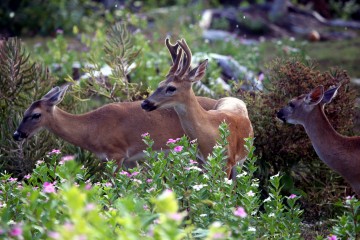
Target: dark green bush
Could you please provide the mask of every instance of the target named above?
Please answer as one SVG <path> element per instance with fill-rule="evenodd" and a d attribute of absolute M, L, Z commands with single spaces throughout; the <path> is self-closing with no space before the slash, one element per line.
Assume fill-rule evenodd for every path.
<path fill-rule="evenodd" d="M 17 175 L 24 175 L 32 169 L 35 161 L 44 157 L 45 153 L 51 149 L 55 142 L 48 132 L 41 132 L 38 137 L 34 137 L 25 142 L 17 142 L 12 139 L 12 135 L 21 120 L 24 111 L 33 101 L 41 98 L 54 83 L 54 81 L 49 75 L 46 69 L 40 65 L 35 63 L 31 63 L 30 57 L 21 46 L 21 42 L 15 38 L 11 38 L 7 41 L 3 41 L 0 45 L 0 134 L 0 169 L 7 170 Z"/>
<path fill-rule="evenodd" d="M 47 1 L 41 0 L 24 0 L 20 1 L 4 0 L 0 2 L 0 34 L 15 35 L 33 35 L 37 34 L 46 35 L 53 35 L 58 29 L 62 29 L 66 33 L 72 33 L 74 25 L 81 29 L 85 28 L 87 24 L 95 24 L 101 13 L 101 5 L 94 1 L 84 0 L 76 0 L 72 1 L 60 0 L 51 0 Z"/>
<path fill-rule="evenodd" d="M 336 130 L 343 134 L 349 135 L 352 131 L 352 119 L 355 97 L 355 92 L 349 88 L 349 77 L 345 71 L 338 70 L 322 73 L 316 70 L 313 63 L 305 64 L 294 59 L 290 60 L 275 60 L 269 68 L 270 77 L 266 85 L 267 90 L 260 93 L 241 93 L 247 103 L 249 114 L 254 127 L 255 137 L 256 153 L 259 157 L 259 177 L 265 185 L 269 175 L 273 175 L 280 171 L 285 173 L 284 179 L 284 191 L 297 191 L 306 196 L 304 204 L 312 204 L 315 209 L 322 208 L 318 204 L 323 205 L 325 200 L 331 202 L 345 192 L 343 188 L 347 185 L 340 177 L 319 160 L 303 127 L 299 125 L 284 125 L 276 117 L 276 112 L 288 103 L 291 98 L 307 93 L 316 86 L 323 85 L 325 89 L 342 81 L 342 86 L 333 102 L 325 107 L 326 114 Z"/>

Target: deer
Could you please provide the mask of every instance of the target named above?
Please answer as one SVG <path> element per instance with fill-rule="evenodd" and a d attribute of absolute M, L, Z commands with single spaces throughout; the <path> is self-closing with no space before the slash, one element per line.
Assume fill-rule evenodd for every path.
<path fill-rule="evenodd" d="M 67 112 L 56 106 L 62 101 L 67 90 L 68 86 L 62 87 L 57 86 L 52 89 L 39 100 L 33 102 L 25 112 L 22 121 L 13 135 L 14 140 L 21 141 L 31 137 L 40 129 L 45 128 L 57 136 L 74 145 L 89 151 L 97 155 L 100 159 L 105 161 L 111 159 L 116 161 L 117 166 L 115 173 L 123 166 L 134 167 L 136 163 L 144 158 L 143 150 L 147 147 L 140 136 L 144 133 L 149 133 L 154 142 L 153 149 L 157 151 L 163 150 L 166 152 L 167 147 L 166 143 L 169 138 L 176 138 L 181 137 L 185 134 L 181 127 L 176 113 L 171 109 L 166 109 L 148 114 L 141 108 L 141 101 L 129 102 L 110 103 L 92 111 L 83 114 L 75 115 Z M 199 97 L 198 100 L 205 109 L 212 109 L 218 101 L 204 97 Z"/>
<path fill-rule="evenodd" d="M 204 109 L 198 100 L 192 88 L 193 83 L 201 80 L 205 74 L 208 61 L 204 59 L 196 68 L 191 69 L 191 63 L 192 53 L 185 40 L 183 39 L 177 41 L 176 45 L 180 48 L 170 52 L 174 60 L 165 80 L 159 83 L 158 88 L 146 99 L 142 103 L 142 108 L 148 112 L 152 112 L 157 109 L 159 110 L 173 108 L 179 117 L 181 126 L 186 134 L 192 139 L 197 139 L 199 153 L 204 164 L 209 154 L 212 153 L 214 147 L 220 137 L 219 126 L 224 121 L 227 123 L 230 134 L 227 139 L 229 143 L 227 147 L 227 161 L 225 169 L 228 179 L 235 179 L 236 175 L 236 164 L 241 164 L 246 160 L 247 152 L 244 139 L 253 136 L 253 130 L 252 126 L 245 103 L 239 99 L 231 97 L 220 98 L 213 109 Z M 170 40 L 167 38 L 165 42 L 167 46 L 171 45 Z"/>
<path fill-rule="evenodd" d="M 337 87 L 332 87 L 325 91 L 323 86 L 319 86 L 313 89 L 307 94 L 303 94 L 289 101 L 288 105 L 277 112 L 277 118 L 281 120 L 285 123 L 295 124 L 299 124 L 303 126 L 311 141 L 312 145 L 320 159 L 330 168 L 342 176 L 351 186 L 357 195 L 360 196 L 360 136 L 356 136 L 350 137 L 339 134 L 332 126 L 324 112 L 324 106 L 332 101 L 341 85 L 340 83 Z"/>

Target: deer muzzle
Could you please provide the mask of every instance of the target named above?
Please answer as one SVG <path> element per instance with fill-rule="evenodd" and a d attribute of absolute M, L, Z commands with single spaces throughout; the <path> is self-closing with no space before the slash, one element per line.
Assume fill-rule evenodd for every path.
<path fill-rule="evenodd" d="M 147 99 L 143 101 L 141 105 L 142 109 L 146 110 L 147 111 L 152 111 L 158 108 L 157 107 L 155 104 L 155 103 L 152 102 Z"/>
<path fill-rule="evenodd" d="M 19 131 L 15 131 L 13 135 L 13 139 L 17 141 L 20 141 L 26 138 L 27 138 L 27 134 Z"/>

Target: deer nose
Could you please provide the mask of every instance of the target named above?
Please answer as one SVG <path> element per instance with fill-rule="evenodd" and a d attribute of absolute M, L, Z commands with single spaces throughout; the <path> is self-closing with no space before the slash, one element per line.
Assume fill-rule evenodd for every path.
<path fill-rule="evenodd" d="M 282 110 L 281 110 L 277 112 L 277 118 L 284 122 L 285 123 L 286 123 L 286 119 L 284 115 Z"/>
<path fill-rule="evenodd" d="M 22 139 L 26 138 L 26 134 L 22 132 L 18 131 L 15 131 L 13 135 L 13 139 L 17 141 L 21 141 Z"/>
<path fill-rule="evenodd" d="M 141 103 L 142 110 L 143 109 L 147 111 L 152 111 L 156 109 L 158 107 L 155 104 L 147 99 L 145 100 Z"/>

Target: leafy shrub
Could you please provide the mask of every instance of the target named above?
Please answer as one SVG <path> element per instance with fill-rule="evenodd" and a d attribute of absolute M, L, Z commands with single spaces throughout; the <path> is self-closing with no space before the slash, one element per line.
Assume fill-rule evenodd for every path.
<path fill-rule="evenodd" d="M 31 35 L 40 34 L 45 36 L 54 34 L 58 29 L 62 29 L 67 34 L 72 33 L 74 27 L 84 30 L 87 26 L 85 25 L 94 26 L 100 18 L 103 11 L 101 11 L 101 5 L 93 1 L 85 0 L 73 0 L 75 1 L 58 0 L 44 1 L 40 0 L 28 1 L 30 0 L 18 1 L 5 0 L 0 2 L 0 17 L 2 20 L 0 24 L 1 33 L 13 36 L 26 35 Z"/>
<path fill-rule="evenodd" d="M 12 38 L 7 41 L 3 41 L 0 47 L 0 111 L 0 129 L 1 133 L 0 138 L 0 164 L 2 169 L 6 169 L 16 174 L 24 175 L 31 170 L 35 160 L 41 158 L 49 147 L 55 143 L 54 139 L 50 137 L 49 133 L 41 133 L 39 138 L 34 138 L 26 142 L 16 142 L 12 139 L 12 135 L 21 119 L 24 111 L 33 101 L 43 96 L 48 86 L 54 84 L 54 80 L 49 76 L 46 69 L 40 65 L 35 63 L 31 63 L 30 57 L 21 46 L 21 42 L 17 38 Z"/>
<path fill-rule="evenodd" d="M 259 158 L 259 175 L 265 183 L 269 176 L 280 171 L 285 173 L 284 179 L 284 191 L 298 191 L 309 198 L 309 202 L 325 204 L 321 201 L 331 201 L 332 198 L 338 198 L 340 191 L 334 190 L 340 188 L 339 184 L 343 184 L 335 174 L 319 160 L 315 152 L 307 135 L 302 126 L 287 125 L 281 124 L 276 118 L 276 112 L 285 105 L 292 98 L 308 92 L 315 87 L 319 85 L 324 85 L 325 89 L 341 82 L 342 86 L 333 102 L 325 107 L 326 114 L 337 131 L 346 135 L 351 134 L 352 124 L 352 117 L 355 97 L 355 93 L 348 88 L 349 78 L 345 71 L 337 70 L 333 70 L 330 72 L 321 73 L 315 69 L 314 65 L 310 63 L 300 63 L 297 59 L 283 60 L 278 59 L 271 64 L 269 68 L 270 75 L 267 83 L 266 81 L 267 90 L 261 93 L 241 93 L 248 106 L 249 115 L 253 123 L 256 141 L 257 151 Z M 312 211 L 311 215 L 317 212 Z"/>
<path fill-rule="evenodd" d="M 144 134 L 144 141 L 149 145 L 146 150 L 147 164 L 144 168 L 119 172 L 115 178 L 113 175 L 114 163 L 108 162 L 108 171 L 98 183 L 89 173 L 88 169 L 74 162 L 74 156 L 62 155 L 59 150 L 54 150 L 46 154 L 46 161 L 38 161 L 32 174 L 26 175 L 21 182 L 7 174 L 3 173 L 0 180 L 4 183 L 0 186 L 2 193 L 0 197 L 0 237 L 9 238 L 22 235 L 25 239 L 37 238 L 61 238 L 72 239 L 76 237 L 83 237 L 112 239 L 125 236 L 129 239 L 165 239 L 203 238 L 212 239 L 226 238 L 231 239 L 252 239 L 267 236 L 275 236 L 279 238 L 297 239 L 301 236 L 299 226 L 301 211 L 296 203 L 298 197 L 294 195 L 287 197 L 280 196 L 280 175 L 271 177 L 271 194 L 264 204 L 264 211 L 260 211 L 259 188 L 258 180 L 252 176 L 256 170 L 253 142 L 248 138 L 247 148 L 249 152 L 248 159 L 243 168 L 238 168 L 240 173 L 236 178 L 236 183 L 225 178 L 224 166 L 226 137 L 229 133 L 225 125 L 220 128 L 222 137 L 215 148 L 204 171 L 199 168 L 197 163 L 190 159 L 195 157 L 196 143 L 190 142 L 184 137 L 180 139 L 171 139 L 168 143 L 171 150 L 167 157 L 162 153 L 156 154 L 151 147 L 153 143 L 149 135 Z"/>

